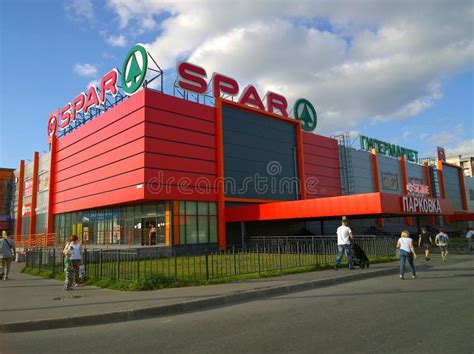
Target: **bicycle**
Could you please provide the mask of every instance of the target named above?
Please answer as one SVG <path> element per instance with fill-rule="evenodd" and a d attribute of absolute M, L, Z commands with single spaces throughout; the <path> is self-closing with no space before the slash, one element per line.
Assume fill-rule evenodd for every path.
<path fill-rule="evenodd" d="M 470 254 L 471 253 L 474 247 L 473 248 L 473 244 L 463 243 L 461 244 L 457 244 L 455 248 L 456 252 L 459 254 L 464 254 L 468 253 L 468 249 Z M 469 251 L 469 245 L 471 249 Z"/>

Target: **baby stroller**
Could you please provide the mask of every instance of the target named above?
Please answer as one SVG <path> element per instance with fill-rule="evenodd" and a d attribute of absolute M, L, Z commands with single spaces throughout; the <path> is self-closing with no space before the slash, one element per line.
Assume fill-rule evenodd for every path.
<path fill-rule="evenodd" d="M 360 267 L 362 269 L 366 267 L 369 268 L 369 260 L 367 256 L 364 251 L 357 243 L 353 242 L 352 244 L 353 256 L 353 264 Z"/>

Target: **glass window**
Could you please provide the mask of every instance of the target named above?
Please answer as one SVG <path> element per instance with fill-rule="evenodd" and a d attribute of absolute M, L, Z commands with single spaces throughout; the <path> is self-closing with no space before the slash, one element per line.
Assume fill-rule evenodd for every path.
<path fill-rule="evenodd" d="M 199 216 L 198 217 L 198 243 L 209 243 L 209 231 L 208 216 L 206 215 L 201 215 Z"/>
<path fill-rule="evenodd" d="M 208 215 L 209 211 L 208 204 L 210 203 L 206 202 L 198 202 L 198 215 Z"/>
<path fill-rule="evenodd" d="M 157 212 L 155 203 L 150 203 L 148 204 L 144 204 L 142 210 L 142 215 L 140 216 L 147 217 L 151 217 L 156 216 Z"/>
<path fill-rule="evenodd" d="M 197 203 L 193 201 L 187 201 L 186 204 L 186 214 L 189 215 L 197 215 L 197 211 L 196 209 Z"/>
<path fill-rule="evenodd" d="M 217 215 L 216 204 L 215 202 L 210 202 L 209 205 L 209 215 Z"/>
<path fill-rule="evenodd" d="M 186 243 L 189 244 L 196 244 L 198 241 L 197 216 L 193 216 L 187 215 L 186 234 Z"/>
<path fill-rule="evenodd" d="M 217 243 L 217 238 L 218 240 L 217 233 L 217 217 L 215 216 L 210 216 L 209 219 L 209 242 L 212 243 Z"/>
<path fill-rule="evenodd" d="M 179 202 L 177 201 L 176 203 L 179 203 L 179 211 L 180 215 L 184 215 L 186 211 L 185 210 L 186 202 L 184 201 L 179 201 Z"/>
<path fill-rule="evenodd" d="M 185 244 L 186 242 L 186 216 L 184 215 L 180 215 L 180 244 Z M 183 204 L 185 203 L 180 203 Z"/>
<path fill-rule="evenodd" d="M 157 207 L 157 215 L 160 216 L 164 216 L 166 212 L 166 202 L 158 202 Z"/>

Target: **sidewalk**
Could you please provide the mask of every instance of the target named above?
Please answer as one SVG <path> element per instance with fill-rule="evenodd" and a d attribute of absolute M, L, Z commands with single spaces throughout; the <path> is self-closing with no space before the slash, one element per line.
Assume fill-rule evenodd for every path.
<path fill-rule="evenodd" d="M 0 333 L 49 329 L 99 324 L 161 316 L 199 310 L 207 308 L 256 299 L 260 297 L 276 295 L 315 288 L 391 274 L 395 276 L 398 272 L 398 262 L 372 265 L 369 269 L 350 270 L 346 269 L 302 273 L 277 277 L 248 280 L 231 283 L 196 287 L 174 288 L 141 292 L 124 292 L 87 286 L 80 287 L 70 292 L 63 292 L 63 283 L 56 280 L 40 278 L 20 273 L 24 263 L 14 264 L 9 281 L 0 281 L 0 296 L 2 300 L 0 306 Z M 418 261 L 417 266 L 420 271 L 429 266 L 423 265 L 425 261 Z M 431 263 L 439 263 L 435 258 Z M 452 256 L 451 263 L 456 260 Z"/>

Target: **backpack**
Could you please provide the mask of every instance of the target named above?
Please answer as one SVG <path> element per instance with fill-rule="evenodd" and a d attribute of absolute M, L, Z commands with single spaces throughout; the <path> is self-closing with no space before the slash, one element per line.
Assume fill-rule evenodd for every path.
<path fill-rule="evenodd" d="M 438 238 L 439 242 L 444 243 L 446 243 L 447 239 L 446 240 L 446 236 L 441 234 L 441 235 L 438 236 Z"/>

